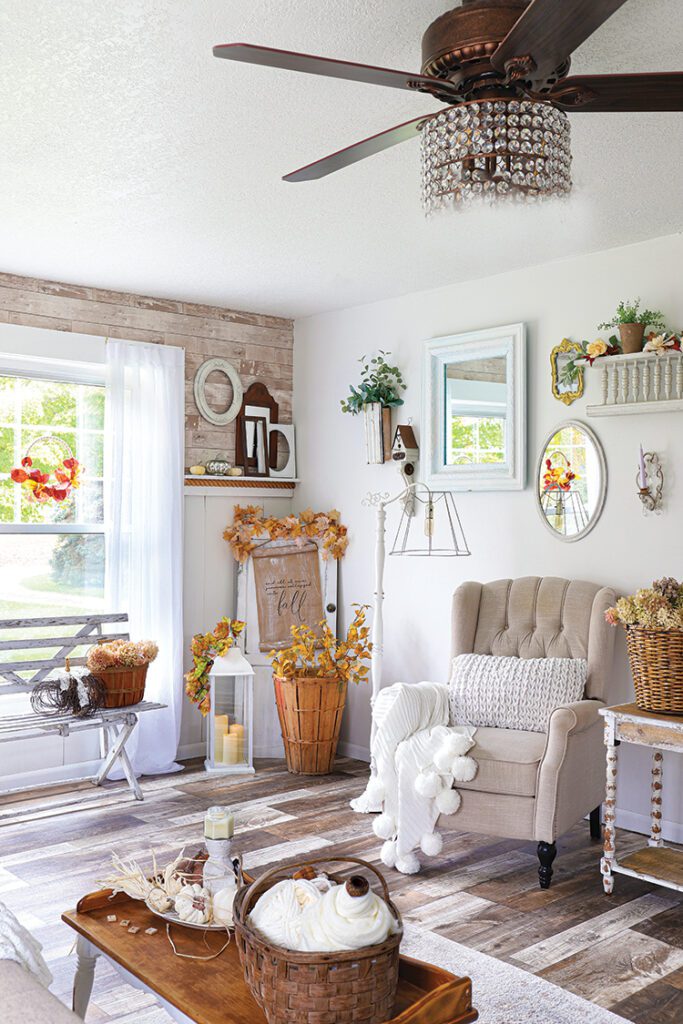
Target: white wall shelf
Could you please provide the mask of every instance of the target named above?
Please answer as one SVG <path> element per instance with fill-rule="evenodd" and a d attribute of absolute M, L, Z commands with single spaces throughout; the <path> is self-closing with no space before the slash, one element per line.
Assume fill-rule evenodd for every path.
<path fill-rule="evenodd" d="M 683 411 L 683 352 L 671 351 L 664 354 L 642 353 L 604 357 L 595 361 L 590 370 L 599 376 L 602 400 L 600 404 L 588 405 L 586 411 L 589 417 Z"/>

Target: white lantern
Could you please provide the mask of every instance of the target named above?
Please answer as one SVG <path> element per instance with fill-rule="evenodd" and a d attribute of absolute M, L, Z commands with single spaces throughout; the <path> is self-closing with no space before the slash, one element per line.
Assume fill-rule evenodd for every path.
<path fill-rule="evenodd" d="M 226 655 L 216 658 L 209 673 L 211 710 L 207 720 L 207 756 L 205 767 L 207 771 L 228 774 L 253 774 L 253 684 L 254 670 L 237 646 L 229 649 Z"/>

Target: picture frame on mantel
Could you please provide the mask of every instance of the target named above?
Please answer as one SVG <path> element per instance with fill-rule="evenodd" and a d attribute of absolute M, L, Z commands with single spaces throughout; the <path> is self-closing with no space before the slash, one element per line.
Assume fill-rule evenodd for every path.
<path fill-rule="evenodd" d="M 526 330 L 524 322 L 431 339 L 424 343 L 421 424 L 423 480 L 431 489 L 450 491 L 500 491 L 525 489 L 527 476 L 526 355 Z"/>

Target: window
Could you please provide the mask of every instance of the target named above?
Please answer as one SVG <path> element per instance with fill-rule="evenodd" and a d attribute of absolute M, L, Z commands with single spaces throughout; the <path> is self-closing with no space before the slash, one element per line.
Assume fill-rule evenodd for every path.
<path fill-rule="evenodd" d="M 68 379 L 68 367 L 49 377 L 44 361 L 34 370 L 12 372 L 5 363 L 0 363 L 0 618 L 93 613 L 104 609 L 104 565 L 105 557 L 103 503 L 104 388 L 96 373 L 81 374 L 85 379 Z M 51 474 L 63 459 L 74 455 L 82 467 L 81 483 L 63 503 L 31 501 L 25 488 L 11 480 L 10 472 L 28 454 L 39 471 Z"/>

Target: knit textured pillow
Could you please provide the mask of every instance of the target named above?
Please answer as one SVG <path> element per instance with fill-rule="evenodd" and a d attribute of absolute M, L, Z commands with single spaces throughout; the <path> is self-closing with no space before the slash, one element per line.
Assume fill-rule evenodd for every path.
<path fill-rule="evenodd" d="M 469 654 L 454 657 L 449 692 L 450 724 L 482 726 L 546 733 L 551 712 L 558 706 L 578 701 L 583 697 L 587 675 L 586 659 L 555 658 L 535 659 Z"/>

